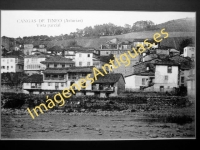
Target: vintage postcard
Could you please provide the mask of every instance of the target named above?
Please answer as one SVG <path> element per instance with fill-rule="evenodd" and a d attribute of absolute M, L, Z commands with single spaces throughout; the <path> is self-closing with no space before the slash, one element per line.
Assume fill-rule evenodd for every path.
<path fill-rule="evenodd" d="M 34 139 L 45 140 L 113 140 L 190 139 L 196 139 L 196 21 L 196 12 L 162 11 L 124 11 L 48 10 L 1 10 L 1 138 L 8 140 L 30 140 Z"/>

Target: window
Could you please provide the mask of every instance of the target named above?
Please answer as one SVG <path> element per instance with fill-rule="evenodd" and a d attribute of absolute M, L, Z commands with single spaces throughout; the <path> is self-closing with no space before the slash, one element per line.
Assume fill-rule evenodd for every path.
<path fill-rule="evenodd" d="M 29 83 L 26 83 L 27 86 L 29 86 Z"/>
<path fill-rule="evenodd" d="M 13 68 L 13 66 L 10 67 Z"/>
<path fill-rule="evenodd" d="M 7 66 L 7 71 L 9 68 L 9 66 Z"/>
<path fill-rule="evenodd" d="M 0 67 L 3 69 L 5 69 L 5 66 Z"/>
<path fill-rule="evenodd" d="M 88 57 L 90 57 L 90 54 L 88 54 Z"/>
<path fill-rule="evenodd" d="M 54 67 L 57 68 L 57 64 L 54 64 Z"/>
<path fill-rule="evenodd" d="M 53 85 L 49 82 L 48 85 L 49 86 Z"/>
<path fill-rule="evenodd" d="M 181 77 L 181 83 L 184 83 L 184 77 Z"/>
<path fill-rule="evenodd" d="M 12 59 L 9 61 L 12 62 Z"/>
<path fill-rule="evenodd" d="M 62 64 L 62 68 L 66 67 L 65 66 L 65 64 Z"/>
<path fill-rule="evenodd" d="M 83 55 L 79 54 L 79 58 L 80 57 Z"/>
<path fill-rule="evenodd" d="M 79 66 L 82 66 L 82 62 L 79 62 Z"/>
<path fill-rule="evenodd" d="M 165 80 L 168 80 L 168 76 L 165 76 Z"/>
<path fill-rule="evenodd" d="M 64 83 L 61 83 L 61 87 L 64 87 Z"/>
<path fill-rule="evenodd" d="M 90 66 L 90 62 L 87 62 L 87 66 Z"/>
<path fill-rule="evenodd" d="M 172 67 L 170 66 L 168 66 L 168 73 L 172 73 Z"/>
<path fill-rule="evenodd" d="M 142 78 L 142 85 L 145 85 L 145 78 Z"/>

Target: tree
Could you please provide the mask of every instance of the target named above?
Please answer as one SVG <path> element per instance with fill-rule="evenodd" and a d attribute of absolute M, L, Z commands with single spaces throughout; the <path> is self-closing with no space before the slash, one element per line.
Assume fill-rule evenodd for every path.
<path fill-rule="evenodd" d="M 184 53 L 183 52 L 184 47 L 188 46 L 188 45 L 193 43 L 193 39 L 191 38 L 186 39 L 182 40 L 182 41 L 179 46 L 180 53 Z"/>

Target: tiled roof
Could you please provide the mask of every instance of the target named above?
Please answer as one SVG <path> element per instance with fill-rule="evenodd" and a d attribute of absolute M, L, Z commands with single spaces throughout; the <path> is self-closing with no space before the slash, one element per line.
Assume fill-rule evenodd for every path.
<path fill-rule="evenodd" d="M 23 80 L 25 81 L 22 82 L 27 83 L 42 83 L 43 81 L 43 75 L 39 74 L 34 74 L 30 76 Z"/>
<path fill-rule="evenodd" d="M 49 73 L 50 74 L 64 74 L 68 73 L 68 69 L 66 68 L 48 68 L 42 72 L 47 74 Z"/>
<path fill-rule="evenodd" d="M 154 64 L 157 65 L 166 65 L 179 66 L 180 64 L 172 60 L 168 59 L 164 59 L 161 61 L 159 61 Z"/>
<path fill-rule="evenodd" d="M 113 60 L 114 60 L 114 58 L 112 54 L 108 56 L 99 56 L 99 60 L 106 63 L 109 63 L 110 59 Z"/>
<path fill-rule="evenodd" d="M 119 77 L 123 77 L 123 75 L 119 73 L 114 73 L 116 74 L 112 73 L 109 73 L 111 74 L 107 74 L 103 76 L 99 75 L 97 76 L 97 80 L 94 81 L 94 83 L 115 83 L 121 78 Z"/>
<path fill-rule="evenodd" d="M 43 64 L 52 62 L 55 63 L 74 63 L 76 62 L 72 61 L 72 59 L 67 58 L 60 56 L 53 56 L 48 58 L 47 57 L 46 61 L 42 61 L 41 63 L 43 63 Z"/>
<path fill-rule="evenodd" d="M 181 56 L 175 55 L 177 56 L 170 57 L 169 59 L 179 64 L 180 64 L 180 69 L 182 69 L 187 70 L 192 68 L 193 67 L 192 62 L 190 58 L 186 58 Z"/>
<path fill-rule="evenodd" d="M 24 57 L 26 58 L 46 58 L 47 56 L 43 54 L 39 54 L 41 55 L 28 55 Z"/>
<path fill-rule="evenodd" d="M 151 71 L 143 71 L 145 72 L 140 72 L 132 74 L 125 76 L 128 77 L 133 75 L 144 76 L 155 76 L 155 72 Z"/>

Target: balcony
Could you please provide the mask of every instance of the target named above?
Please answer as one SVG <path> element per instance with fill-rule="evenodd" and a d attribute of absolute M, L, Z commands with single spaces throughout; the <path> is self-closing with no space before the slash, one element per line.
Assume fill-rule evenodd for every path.
<path fill-rule="evenodd" d="M 44 80 L 64 80 L 64 77 L 44 77 Z"/>
<path fill-rule="evenodd" d="M 41 86 L 31 86 L 31 89 L 41 89 Z"/>
<path fill-rule="evenodd" d="M 114 92 L 115 88 L 116 87 L 110 86 L 102 86 L 104 85 L 97 86 L 93 85 L 92 87 L 92 91 L 107 91 Z"/>

